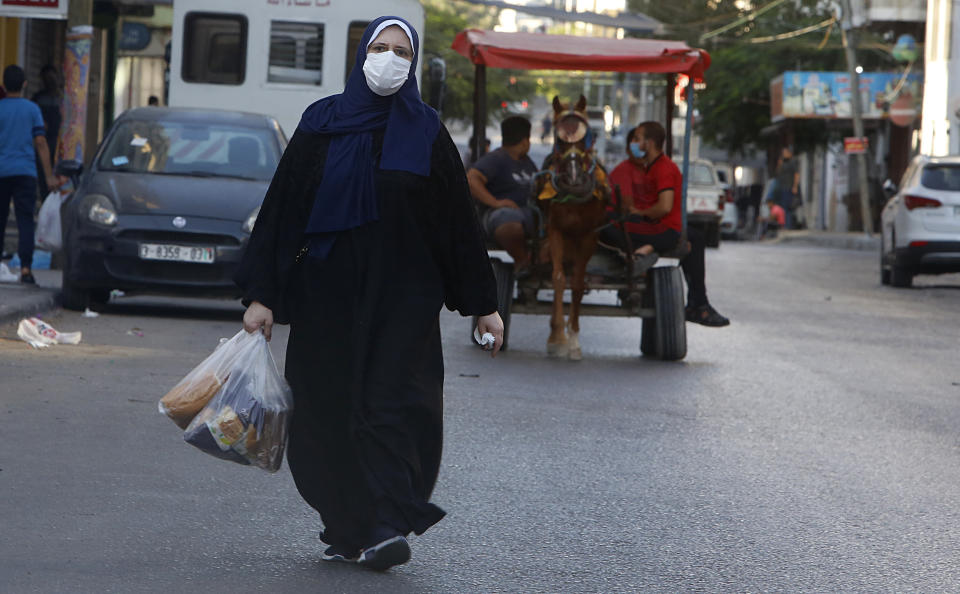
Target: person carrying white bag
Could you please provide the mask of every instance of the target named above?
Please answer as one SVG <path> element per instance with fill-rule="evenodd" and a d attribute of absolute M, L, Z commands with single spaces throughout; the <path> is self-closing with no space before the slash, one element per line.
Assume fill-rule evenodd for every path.
<path fill-rule="evenodd" d="M 48 194 L 41 207 L 38 216 L 35 245 L 40 248 L 51 251 L 59 251 L 62 247 L 62 239 L 60 209 L 62 202 L 62 195 L 58 190 Z"/>

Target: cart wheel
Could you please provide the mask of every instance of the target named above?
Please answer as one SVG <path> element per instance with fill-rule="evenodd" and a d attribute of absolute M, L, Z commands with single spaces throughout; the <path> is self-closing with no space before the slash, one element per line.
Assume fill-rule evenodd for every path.
<path fill-rule="evenodd" d="M 651 270 L 652 288 L 656 317 L 650 327 L 652 331 L 655 356 L 660 359 L 669 361 L 683 359 L 686 354 L 686 340 L 682 275 L 679 267 L 662 267 Z M 644 344 L 641 338 L 641 349 Z"/>
<path fill-rule="evenodd" d="M 491 259 L 491 265 L 493 269 L 497 290 L 498 310 L 504 325 L 504 337 L 501 351 L 507 350 L 509 343 L 509 335 L 514 288 L 513 265 L 509 263 L 505 263 L 498 259 Z M 470 330 L 470 342 L 475 344 L 473 332 L 478 322 L 478 317 L 473 315 Z"/>
<path fill-rule="evenodd" d="M 653 357 L 657 357 L 656 346 L 656 331 L 657 321 L 656 317 L 642 318 L 642 326 L 640 348 L 641 352 L 644 356 Z M 641 304 L 644 309 L 652 308 L 654 304 L 652 283 L 643 292 Z"/>

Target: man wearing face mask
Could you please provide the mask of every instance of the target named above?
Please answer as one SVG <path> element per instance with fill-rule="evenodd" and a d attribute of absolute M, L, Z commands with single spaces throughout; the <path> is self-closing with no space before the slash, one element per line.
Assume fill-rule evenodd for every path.
<path fill-rule="evenodd" d="M 519 116 L 510 116 L 501 122 L 502 146 L 479 159 L 466 173 L 473 198 L 481 205 L 481 223 L 487 235 L 510 254 L 515 264 L 515 275 L 519 280 L 529 275 L 531 257 L 525 240 L 535 232 L 535 216 L 529 200 L 537 168 L 529 157 L 531 125 L 528 119 Z"/>
<path fill-rule="evenodd" d="M 676 165 L 662 150 L 666 132 L 658 122 L 647 121 L 627 133 L 628 159 L 620 163 L 610 174 L 611 186 L 618 187 L 624 203 L 628 205 L 629 215 L 625 225 L 641 264 L 648 264 L 649 259 L 656 259 L 656 252 L 668 252 L 676 248 L 682 236 L 683 226 L 680 200 L 682 195 L 682 175 Z M 714 309 L 707 299 L 705 280 L 705 239 L 697 229 L 687 226 L 689 251 L 680 261 L 688 286 L 688 299 L 685 313 L 687 321 L 714 327 L 729 326 L 729 320 Z M 623 251 L 621 230 L 610 225 L 601 231 L 599 243 L 606 248 Z"/>
<path fill-rule="evenodd" d="M 503 342 L 503 325 L 497 312 L 496 286 L 457 148 L 434 110 L 421 101 L 416 81 L 418 37 L 410 23 L 398 17 L 380 17 L 368 26 L 343 93 L 322 99 L 308 107 L 279 164 L 262 206 L 237 276 L 247 309 L 242 323 L 248 332 L 262 331 L 269 340 L 273 323 L 290 323 L 285 372 L 295 398 L 286 457 L 296 486 L 303 499 L 320 514 L 325 561 L 353 562 L 379 571 L 409 561 L 411 552 L 406 536 L 423 533 L 445 515 L 442 509 L 429 501 L 438 476 L 442 448 L 443 374 L 439 311 L 443 305 L 466 316 L 479 315 L 478 332 L 494 335 L 493 355 Z"/>

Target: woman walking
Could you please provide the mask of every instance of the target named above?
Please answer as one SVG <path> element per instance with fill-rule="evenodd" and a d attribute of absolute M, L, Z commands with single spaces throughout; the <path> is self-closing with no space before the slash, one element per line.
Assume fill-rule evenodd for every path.
<path fill-rule="evenodd" d="M 406 20 L 381 16 L 366 28 L 344 92 L 318 101 L 307 109 L 285 152 L 265 198 L 236 280 L 245 295 L 244 327 L 251 332 L 261 329 L 269 339 L 272 323 L 290 323 L 285 372 L 295 399 L 287 459 L 299 493 L 321 515 L 326 560 L 353 561 L 380 570 L 408 561 L 411 553 L 405 536 L 422 533 L 444 516 L 443 510 L 429 502 L 441 459 L 443 362 L 438 317 L 441 306 L 479 317 L 479 331 L 495 335 L 494 355 L 502 342 L 503 325 L 497 312 L 495 283 L 480 233 L 458 150 L 434 110 L 422 103 L 416 81 L 418 34 Z"/>

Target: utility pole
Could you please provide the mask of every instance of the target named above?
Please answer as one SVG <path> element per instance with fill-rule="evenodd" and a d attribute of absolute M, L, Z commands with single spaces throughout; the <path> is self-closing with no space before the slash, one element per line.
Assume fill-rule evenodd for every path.
<path fill-rule="evenodd" d="M 64 116 L 64 122 L 61 128 L 58 150 L 59 158 L 77 160 L 83 162 L 86 156 L 84 149 L 85 145 L 88 85 L 93 37 L 92 17 L 93 13 L 93 0 L 71 0 L 68 7 L 68 27 L 63 67 L 65 85 L 62 109 Z"/>
<path fill-rule="evenodd" d="M 853 30 L 853 17 L 851 5 L 851 0 L 841 0 L 842 21 L 841 26 L 845 39 L 845 52 L 850 80 L 851 92 L 851 106 L 854 134 L 859 139 L 865 137 L 862 113 L 862 100 L 856 54 L 856 38 L 857 32 Z M 870 206 L 865 153 L 860 152 L 855 154 L 855 158 L 857 165 L 858 181 L 861 209 L 861 219 L 864 232 L 868 238 L 873 234 L 873 223 Z"/>

